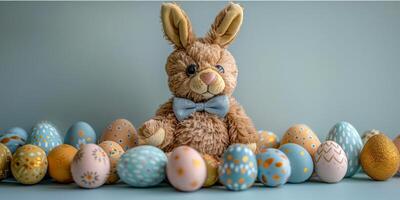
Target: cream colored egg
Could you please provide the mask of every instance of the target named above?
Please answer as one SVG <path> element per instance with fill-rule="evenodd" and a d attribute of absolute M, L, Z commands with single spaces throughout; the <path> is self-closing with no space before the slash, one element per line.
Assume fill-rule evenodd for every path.
<path fill-rule="evenodd" d="M 104 141 L 99 144 L 99 145 L 106 153 L 108 156 L 110 160 L 110 171 L 109 176 L 106 182 L 106 184 L 112 184 L 116 183 L 119 179 L 119 177 L 117 173 L 117 164 L 120 159 L 120 158 L 124 153 L 124 151 L 122 147 L 117 143 L 113 141 Z"/>

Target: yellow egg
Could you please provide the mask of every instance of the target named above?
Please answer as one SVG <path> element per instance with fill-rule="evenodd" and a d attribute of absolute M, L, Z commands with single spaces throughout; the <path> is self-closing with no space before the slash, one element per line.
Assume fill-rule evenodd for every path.
<path fill-rule="evenodd" d="M 219 161 L 213 157 L 207 154 L 206 154 L 202 156 L 206 164 L 207 172 L 207 177 L 203 185 L 203 187 L 210 187 L 215 184 L 218 180 L 218 171 Z"/>
<path fill-rule="evenodd" d="M 119 177 L 117 173 L 117 164 L 120 159 L 120 158 L 124 152 L 123 148 L 117 143 L 113 141 L 104 141 L 99 144 L 99 145 L 106 153 L 108 156 L 110 160 L 110 171 L 109 176 L 106 182 L 107 184 L 111 184 L 116 183 L 119 179 Z"/>
<path fill-rule="evenodd" d="M 37 146 L 28 144 L 21 147 L 17 149 L 13 156 L 11 164 L 11 170 L 14 177 L 17 181 L 23 184 L 35 184 L 39 182 L 43 179 L 46 174 L 48 164 L 45 152 L 41 148 Z"/>
<path fill-rule="evenodd" d="M 63 183 L 68 183 L 73 182 L 73 180 L 71 172 L 71 164 L 75 155 L 76 154 L 78 150 L 74 147 L 70 145 L 66 144 L 62 144 L 51 150 L 48 156 L 49 174 L 52 178 L 58 182 Z"/>
<path fill-rule="evenodd" d="M 361 151 L 360 160 L 363 169 L 365 173 L 373 179 L 382 181 L 391 178 L 395 174 L 399 167 L 400 160 L 400 156 L 398 150 L 394 144 L 386 135 L 382 134 L 377 134 L 379 135 L 372 136 L 367 142 L 364 146 L 363 150 Z"/>
<path fill-rule="evenodd" d="M 317 136 L 307 125 L 301 124 L 296 124 L 291 127 L 287 130 L 283 136 L 281 141 L 281 145 L 283 145 L 287 143 L 294 143 L 299 145 L 306 149 L 310 154 L 313 158 L 315 156 L 314 155 L 321 143 Z"/>
<path fill-rule="evenodd" d="M 279 146 L 279 139 L 277 135 L 272 132 L 264 130 L 260 130 L 258 133 L 257 142 L 257 152 L 259 152 L 262 150 L 260 149 L 271 148 L 278 148 Z"/>
<path fill-rule="evenodd" d="M 12 156 L 10 151 L 7 146 L 1 143 L 0 144 L 0 180 L 7 178 L 7 177 L 9 173 L 11 160 L 12 160 Z"/>

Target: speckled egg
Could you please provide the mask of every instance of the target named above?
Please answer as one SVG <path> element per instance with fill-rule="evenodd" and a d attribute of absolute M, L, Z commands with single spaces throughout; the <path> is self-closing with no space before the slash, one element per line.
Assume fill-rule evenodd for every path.
<path fill-rule="evenodd" d="M 288 182 L 293 183 L 299 183 L 303 182 L 307 180 L 311 177 L 312 174 L 314 169 L 313 160 L 310 154 L 301 146 L 297 144 L 292 143 L 288 143 L 284 145 L 282 145 L 279 149 L 283 152 L 284 152 L 289 159 L 291 168 L 291 174 L 288 180 Z"/>
<path fill-rule="evenodd" d="M 47 154 L 54 148 L 59 145 L 63 143 L 61 137 L 57 128 L 51 123 L 46 121 L 42 121 L 35 125 L 32 129 L 32 133 L 29 135 L 27 143 L 41 147 L 45 152 Z"/>
<path fill-rule="evenodd" d="M 17 149 L 13 156 L 11 163 L 11 170 L 14 177 L 20 183 L 29 185 L 38 183 L 43 179 L 46 174 L 48 163 L 45 152 L 44 153 L 43 149 L 35 145 L 27 144 Z"/>
<path fill-rule="evenodd" d="M 361 151 L 363 147 L 363 144 L 360 136 L 356 129 L 349 123 L 342 121 L 333 126 L 328 135 L 326 140 L 330 140 L 334 141 L 341 146 L 341 147 L 346 154 L 348 162 L 347 171 L 345 177 L 351 177 L 358 172 L 360 168 L 359 157 Z"/>
<path fill-rule="evenodd" d="M 129 149 L 130 148 L 137 146 L 139 142 L 138 139 L 138 135 L 135 128 L 130 121 L 129 121 L 125 119 L 117 119 L 109 124 L 105 129 L 100 140 L 101 141 L 113 141 L 118 143 L 125 151 Z"/>
<path fill-rule="evenodd" d="M 119 177 L 117 173 L 117 164 L 124 151 L 121 146 L 117 143 L 113 141 L 104 141 L 99 144 L 99 145 L 106 153 L 108 156 L 110 160 L 111 165 L 110 166 L 110 171 L 108 179 L 106 182 L 108 184 L 112 184 L 116 183 L 119 179 Z"/>
<path fill-rule="evenodd" d="M 167 168 L 167 176 L 169 181 L 173 187 L 180 191 L 188 192 L 197 190 L 202 187 L 205 181 L 207 176 L 207 172 L 206 165 L 203 159 L 199 153 L 194 149 L 188 146 L 181 146 L 174 149 L 171 153 L 168 159 Z"/>
<path fill-rule="evenodd" d="M 202 156 L 206 164 L 207 172 L 207 177 L 203 185 L 203 187 L 210 187 L 215 184 L 218 180 L 218 171 L 219 161 L 215 158 L 214 157 L 207 154 L 205 154 Z"/>
<path fill-rule="evenodd" d="M 368 130 L 364 132 L 362 138 L 361 136 L 363 144 L 365 145 L 368 140 L 373 136 L 379 134 L 384 134 L 384 133 L 378 130 L 372 129 L 373 130 Z"/>
<path fill-rule="evenodd" d="M 25 145 L 28 136 L 27 132 L 23 129 L 18 127 L 14 127 L 6 130 L 0 134 L 0 143 L 1 143 L 7 146 L 9 150 L 13 153 L 17 150 L 16 149 L 24 145 Z"/>
<path fill-rule="evenodd" d="M 73 182 L 73 180 L 71 172 L 71 166 L 73 159 L 76 154 L 78 150 L 74 147 L 70 145 L 66 144 L 62 144 L 52 149 L 48 155 L 48 170 L 50 177 L 51 177 L 56 181 L 62 183 L 69 183 Z"/>
<path fill-rule="evenodd" d="M 398 135 L 393 141 L 393 142 L 397 148 L 400 153 L 400 135 Z M 400 166 L 397 173 L 398 176 L 400 176 Z"/>
<path fill-rule="evenodd" d="M 243 190 L 247 189 L 253 185 L 257 177 L 257 167 L 256 158 L 253 152 L 246 145 L 240 144 L 231 144 L 224 153 L 222 157 L 222 162 L 219 168 L 218 175 L 219 173 L 219 180 L 227 189 L 237 191 Z"/>
<path fill-rule="evenodd" d="M 360 161 L 363 169 L 366 174 L 374 180 L 383 181 L 388 179 L 395 175 L 399 168 L 400 162 L 400 157 L 399 152 L 395 145 L 386 135 L 382 134 L 378 134 L 370 138 L 364 146 L 361 153 L 360 157 Z"/>
<path fill-rule="evenodd" d="M 267 186 L 274 187 L 279 186 L 285 184 L 288 180 L 291 174 L 291 169 L 290 162 L 287 156 L 281 151 L 277 149 L 271 148 L 267 148 L 269 149 L 264 149 L 256 155 L 257 160 L 258 172 L 258 180 L 262 183 Z"/>
<path fill-rule="evenodd" d="M 264 130 L 259 130 L 261 131 L 258 131 L 257 143 L 257 147 L 258 153 L 261 149 L 270 148 L 278 148 L 279 146 L 279 140 L 278 136 L 274 133 L 269 131 Z"/>
<path fill-rule="evenodd" d="M 316 153 L 314 158 L 315 162 L 315 170 L 317 174 L 321 181 L 329 183 L 334 183 L 338 182 L 343 179 L 346 173 L 347 169 L 347 158 L 345 153 L 339 144 L 333 141 L 327 141 L 322 143 L 318 149 Z"/>
<path fill-rule="evenodd" d="M 74 157 L 73 161 L 71 165 L 71 171 L 73 179 L 78 186 L 85 188 L 95 188 L 99 187 L 104 184 L 107 180 L 109 175 L 110 167 L 110 161 L 106 153 L 102 148 L 95 144 L 82 144 L 81 147 Z"/>
<path fill-rule="evenodd" d="M 117 170 L 118 174 L 122 181 L 134 187 L 150 187 L 155 186 L 161 183 L 165 178 L 165 170 L 167 163 L 167 158 L 164 152 L 160 149 L 156 147 L 148 145 L 144 145 L 129 149 L 128 151 L 121 156 L 120 160 L 117 165 Z"/>
<path fill-rule="evenodd" d="M 283 136 L 281 141 L 281 145 L 283 145 L 287 143 L 295 143 L 301 146 L 306 149 L 312 157 L 321 143 L 317 136 L 307 125 L 301 124 L 296 124 L 298 125 L 294 125 L 287 130 Z"/>
<path fill-rule="evenodd" d="M 1 143 L 0 144 L 0 181 L 3 179 L 7 178 L 9 174 L 11 159 L 12 161 L 12 155 L 10 151 L 7 147 L 7 146 Z"/>
<path fill-rule="evenodd" d="M 64 142 L 73 146 L 78 149 L 80 149 L 80 145 L 85 144 L 97 143 L 96 142 L 96 134 L 94 130 L 89 124 L 85 122 L 79 121 L 71 126 L 67 132 L 65 136 Z"/>

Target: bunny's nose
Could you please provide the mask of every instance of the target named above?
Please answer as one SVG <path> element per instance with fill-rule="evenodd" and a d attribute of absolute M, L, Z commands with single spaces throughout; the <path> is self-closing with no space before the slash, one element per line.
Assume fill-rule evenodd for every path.
<path fill-rule="evenodd" d="M 216 76 L 214 73 L 210 72 L 206 72 L 201 74 L 200 75 L 200 79 L 207 85 L 209 85 L 215 80 Z"/>

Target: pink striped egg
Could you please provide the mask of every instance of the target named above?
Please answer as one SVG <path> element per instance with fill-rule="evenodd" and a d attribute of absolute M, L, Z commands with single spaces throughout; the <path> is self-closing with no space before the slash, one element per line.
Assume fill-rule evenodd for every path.
<path fill-rule="evenodd" d="M 320 145 L 317 150 L 314 156 L 315 166 L 315 170 L 317 174 L 321 181 L 329 183 L 334 183 L 338 182 L 343 179 L 346 173 L 347 169 L 347 158 L 345 153 L 341 147 L 336 142 L 332 141 L 326 141 Z"/>

